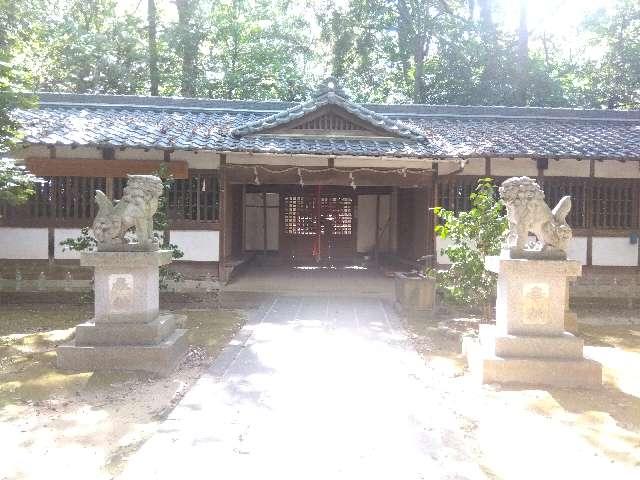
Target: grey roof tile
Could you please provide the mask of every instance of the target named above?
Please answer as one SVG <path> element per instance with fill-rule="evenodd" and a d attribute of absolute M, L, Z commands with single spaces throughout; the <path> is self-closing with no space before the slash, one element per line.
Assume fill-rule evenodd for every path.
<path fill-rule="evenodd" d="M 258 102 L 91 95 L 41 94 L 39 109 L 15 110 L 14 116 L 23 126 L 24 142 L 30 144 L 105 146 L 266 153 L 430 157 L 476 157 L 489 156 L 512 157 L 522 156 L 562 158 L 601 158 L 640 159 L 640 111 L 615 111 L 493 107 L 433 106 L 419 105 L 356 105 L 333 93 L 331 97 L 373 123 L 380 122 L 388 129 L 400 128 L 399 119 L 406 135 L 382 140 L 363 138 L 324 138 L 271 136 L 267 134 L 253 135 L 247 132 L 259 133 L 259 125 L 270 125 L 274 122 L 286 122 L 306 107 L 285 102 Z"/>

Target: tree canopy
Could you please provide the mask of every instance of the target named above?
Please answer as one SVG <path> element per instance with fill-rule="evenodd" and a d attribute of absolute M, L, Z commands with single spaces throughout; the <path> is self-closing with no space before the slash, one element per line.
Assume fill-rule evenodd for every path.
<path fill-rule="evenodd" d="M 236 99 L 260 99 L 305 100 L 320 78 L 332 75 L 343 81 L 357 101 L 384 102 L 607 108 L 640 108 L 640 4 L 635 0 L 616 0 L 580 19 L 580 41 L 568 48 L 564 39 L 529 21 L 530 1 L 484 0 L 338 0 L 150 0 L 144 1 L 107 0 L 0 0 L 0 17 L 10 38 L 9 54 L 29 73 L 31 89 L 65 92 L 197 96 Z M 510 25 L 501 20 L 506 7 L 516 4 L 519 11 L 518 24 Z"/>

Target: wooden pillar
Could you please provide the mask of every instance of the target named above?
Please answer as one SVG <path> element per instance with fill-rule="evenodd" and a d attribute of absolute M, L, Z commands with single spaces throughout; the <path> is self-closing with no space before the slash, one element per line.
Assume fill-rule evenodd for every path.
<path fill-rule="evenodd" d="M 427 235 L 427 238 L 430 244 L 428 245 L 427 254 L 434 255 L 433 264 L 437 264 L 437 241 L 435 231 L 435 225 L 436 219 L 434 214 L 428 209 L 428 213 L 430 221 L 427 222 L 427 226 L 430 230 Z M 432 179 L 431 195 L 428 197 L 431 203 L 430 208 L 437 206 L 438 198 L 439 194 L 438 189 L 438 164 L 434 164 L 434 173 Z"/>
<path fill-rule="evenodd" d="M 585 192 L 586 202 L 587 207 L 585 211 L 586 216 L 587 238 L 586 260 L 587 266 L 592 266 L 593 235 L 593 197 L 594 193 L 593 184 L 593 180 L 595 176 L 595 160 L 591 158 L 589 173 L 590 180 Z"/>
<path fill-rule="evenodd" d="M 219 273 L 218 271 L 219 279 L 222 283 L 226 283 L 227 279 L 225 264 L 225 255 L 226 247 L 225 243 L 226 239 L 226 227 L 225 223 L 226 215 L 226 190 L 227 190 L 225 169 L 226 165 L 226 154 L 220 154 L 219 179 L 218 178 L 219 196 L 219 224 L 220 228 L 219 233 L 219 259 L 218 263 Z"/>

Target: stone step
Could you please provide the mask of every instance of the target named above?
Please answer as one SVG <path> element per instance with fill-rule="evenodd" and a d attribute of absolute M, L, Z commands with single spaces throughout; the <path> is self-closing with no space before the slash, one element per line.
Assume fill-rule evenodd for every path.
<path fill-rule="evenodd" d="M 170 335 L 175 330 L 176 325 L 183 324 L 187 316 L 168 313 L 164 313 L 154 320 L 146 323 L 121 323 L 97 322 L 90 321 L 76 326 L 75 344 L 79 346 L 137 345 L 154 345 L 159 343 Z"/>
<path fill-rule="evenodd" d="M 64 370 L 88 371 L 105 370 L 119 370 L 142 371 L 163 375 L 167 375 L 173 371 L 182 360 L 187 352 L 188 344 L 185 329 L 176 329 L 168 338 L 156 345 L 87 346 L 76 345 L 75 341 L 57 348 L 57 367 Z"/>
<path fill-rule="evenodd" d="M 557 336 L 542 336 L 503 334 L 498 333 L 495 325 L 480 325 L 479 339 L 485 355 L 495 355 L 499 357 L 514 357 L 564 359 L 579 360 L 583 358 L 583 351 L 584 341 L 567 332 Z"/>
<path fill-rule="evenodd" d="M 583 388 L 599 388 L 602 384 L 602 364 L 589 359 L 582 359 L 576 360 L 556 358 L 540 358 L 512 357 L 508 358 L 485 354 L 482 347 L 477 343 L 466 345 L 468 364 L 473 375 L 482 383 L 497 383 L 501 384 Z"/>

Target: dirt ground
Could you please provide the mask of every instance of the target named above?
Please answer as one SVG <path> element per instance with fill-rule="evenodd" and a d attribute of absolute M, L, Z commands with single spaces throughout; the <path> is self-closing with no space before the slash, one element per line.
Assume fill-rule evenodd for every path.
<path fill-rule="evenodd" d="M 21 306 L 0 306 L 0 453 L 0 479 L 80 478 L 108 479 L 117 474 L 126 458 L 151 436 L 162 420 L 211 362 L 213 358 L 243 324 L 243 314 L 238 311 L 173 309 L 187 315 L 190 348 L 187 358 L 177 371 L 167 378 L 156 378 L 149 375 L 130 373 L 78 373 L 62 372 L 55 369 L 55 346 L 71 338 L 74 325 L 91 317 L 91 306 L 35 305 L 32 309 Z"/>
<path fill-rule="evenodd" d="M 603 364 L 603 389 L 590 390 L 531 388 L 514 388 L 480 385 L 467 373 L 464 358 L 459 354 L 461 338 L 466 335 L 476 335 L 479 318 L 452 315 L 431 321 L 413 320 L 406 322 L 411 338 L 439 379 L 438 385 L 466 427 L 465 434 L 476 453 L 478 461 L 489 478 L 502 479 L 578 478 L 585 479 L 609 478 L 619 480 L 640 478 L 640 317 L 636 311 L 591 310 L 577 312 L 579 317 L 590 324 L 580 324 L 580 334 L 585 340 L 585 356 Z M 615 321 L 622 325 L 610 325 Z"/>
<path fill-rule="evenodd" d="M 119 473 L 128 457 L 151 436 L 168 413 L 243 323 L 243 312 L 208 309 L 172 308 L 187 315 L 191 347 L 185 363 L 168 378 L 160 379 L 140 374 L 118 373 L 66 373 L 55 370 L 55 345 L 70 339 L 74 325 L 90 317 L 90 306 L 42 305 L 0 307 L 0 480 L 54 478 L 110 479 Z M 479 318 L 452 313 L 434 320 L 410 320 L 407 325 L 411 338 L 433 371 L 434 385 L 448 401 L 464 425 L 464 434 L 487 476 L 494 479 L 593 478 L 638 479 L 640 475 L 640 321 L 636 312 L 591 311 L 578 312 L 586 324 L 581 324 L 581 334 L 586 340 L 585 354 L 603 364 L 605 386 L 599 390 L 532 389 L 479 386 L 465 371 L 465 362 L 459 353 L 462 336 L 476 334 Z"/>

